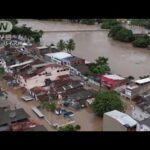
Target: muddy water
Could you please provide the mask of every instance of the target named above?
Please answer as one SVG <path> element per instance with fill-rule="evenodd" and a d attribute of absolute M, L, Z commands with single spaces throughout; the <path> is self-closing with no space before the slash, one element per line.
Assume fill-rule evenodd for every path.
<path fill-rule="evenodd" d="M 70 31 L 75 30 L 79 31 L 82 30 L 98 30 L 100 26 L 96 25 L 89 26 L 87 25 L 75 24 L 69 23 L 48 21 L 30 20 L 29 19 L 23 20 L 19 19 L 19 25 L 23 24 L 27 24 L 27 26 L 30 26 L 35 29 L 41 29 L 45 31 L 65 31 L 63 32 L 49 32 L 44 34 L 42 39 L 41 40 L 43 44 L 47 45 L 51 43 L 55 43 L 62 39 L 66 40 L 70 38 L 74 39 L 76 43 L 76 48 L 73 54 L 78 55 L 76 56 L 82 57 L 90 61 L 94 61 L 98 56 L 104 56 L 109 58 L 109 63 L 113 73 L 119 74 L 123 76 L 133 75 L 136 79 L 140 76 L 150 74 L 150 60 L 149 62 L 150 55 L 150 51 L 140 48 L 135 48 L 130 44 L 114 41 L 107 37 L 108 31 L 97 31 L 75 32 L 64 32 L 70 30 Z"/>

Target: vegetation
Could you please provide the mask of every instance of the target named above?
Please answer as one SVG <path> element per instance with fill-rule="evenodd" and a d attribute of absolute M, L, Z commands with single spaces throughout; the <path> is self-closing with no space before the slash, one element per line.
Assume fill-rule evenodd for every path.
<path fill-rule="evenodd" d="M 42 101 L 41 103 L 41 107 L 42 109 L 46 109 L 46 110 L 54 112 L 56 108 L 56 103 L 54 103 L 54 102 L 50 104 L 48 101 Z"/>
<path fill-rule="evenodd" d="M 57 44 L 57 49 L 61 51 L 65 50 L 66 49 L 66 45 L 65 41 L 61 39 Z"/>
<path fill-rule="evenodd" d="M 116 40 L 124 42 L 131 42 L 135 39 L 134 38 L 132 31 L 127 29 L 126 28 L 119 25 L 118 25 L 116 26 L 115 26 L 111 28 L 109 33 L 108 36 L 111 37 Z"/>
<path fill-rule="evenodd" d="M 130 80 L 134 80 L 134 77 L 132 76 L 128 76 L 127 79 Z"/>
<path fill-rule="evenodd" d="M 93 25 L 96 23 L 96 19 L 81 19 L 80 21 L 82 24 Z"/>
<path fill-rule="evenodd" d="M 150 75 L 144 75 L 146 76 L 141 76 L 138 78 L 142 79 L 150 77 Z"/>
<path fill-rule="evenodd" d="M 61 127 L 60 126 L 59 131 L 75 131 L 80 130 L 81 126 L 80 128 L 80 125 L 75 125 L 75 126 L 71 124 L 67 125 L 63 127 Z"/>
<path fill-rule="evenodd" d="M 132 43 L 134 47 L 139 47 L 144 48 L 148 47 L 148 46 L 150 43 L 150 38 L 146 35 L 142 37 L 136 37 L 134 41 Z"/>
<path fill-rule="evenodd" d="M 4 74 L 5 72 L 4 68 L 2 67 L 0 67 L 0 74 Z"/>
<path fill-rule="evenodd" d="M 100 91 L 98 92 L 97 92 L 95 100 L 92 105 L 92 107 L 94 111 L 98 116 L 103 117 L 103 115 L 106 111 L 107 112 L 114 110 L 124 111 L 124 107 L 122 102 L 121 101 L 119 97 L 115 92 L 111 91 Z"/>
<path fill-rule="evenodd" d="M 68 53 L 71 53 L 75 48 L 75 43 L 73 39 L 69 39 L 66 43 L 66 48 Z"/>
<path fill-rule="evenodd" d="M 136 25 L 146 27 L 144 28 L 150 29 L 150 19 L 131 19 L 131 25 Z"/>
<path fill-rule="evenodd" d="M 110 70 L 110 68 L 108 64 L 108 58 L 102 57 L 98 57 L 98 59 L 94 61 L 96 62 L 92 64 L 90 68 L 90 71 L 95 74 L 104 74 L 109 72 Z"/>
<path fill-rule="evenodd" d="M 121 24 L 116 20 L 118 19 L 103 19 L 102 22 L 101 28 L 104 29 L 109 29 L 115 26 Z"/>

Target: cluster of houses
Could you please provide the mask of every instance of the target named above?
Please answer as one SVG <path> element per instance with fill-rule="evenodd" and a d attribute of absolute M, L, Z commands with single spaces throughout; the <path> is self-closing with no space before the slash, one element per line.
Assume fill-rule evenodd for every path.
<path fill-rule="evenodd" d="M 96 76 L 85 77 L 84 74 L 89 71 L 89 62 L 88 62 L 81 58 L 77 57 L 65 52 L 57 52 L 55 49 L 54 52 L 49 53 L 49 49 L 43 46 L 31 48 L 25 46 L 21 48 L 2 48 L 0 51 L 0 66 L 4 68 L 6 74 L 3 78 L 6 80 L 9 87 L 14 86 L 18 86 L 24 88 L 26 92 L 36 101 L 46 101 L 50 102 L 56 100 L 58 104 L 62 104 L 67 107 L 71 107 L 75 109 L 79 109 L 83 107 L 87 106 L 93 102 L 95 94 L 95 91 L 90 89 L 86 89 L 84 85 L 86 83 L 109 90 L 113 90 L 130 100 L 134 101 L 135 105 L 133 109 L 132 117 L 117 111 L 109 112 L 104 115 L 104 130 L 115 130 L 116 128 L 120 128 L 120 130 L 134 131 L 138 125 L 138 130 L 149 130 L 150 128 L 149 121 L 150 123 L 150 78 L 129 81 L 128 79 L 115 74 L 108 74 Z M 118 123 L 124 125 L 120 127 L 112 120 L 116 120 Z M 33 52 L 38 56 L 41 58 L 34 57 Z M 75 78 L 77 75 L 81 79 Z M 10 124 L 10 119 L 8 121 Z M 30 51 L 32 48 L 32 52 Z M 123 116 L 123 118 L 120 117 Z"/>

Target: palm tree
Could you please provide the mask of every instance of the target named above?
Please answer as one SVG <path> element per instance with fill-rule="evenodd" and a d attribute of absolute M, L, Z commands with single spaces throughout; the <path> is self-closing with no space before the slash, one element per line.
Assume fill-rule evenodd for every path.
<path fill-rule="evenodd" d="M 69 39 L 66 44 L 66 48 L 68 53 L 72 53 L 70 52 L 73 51 L 75 48 L 75 43 L 73 39 Z"/>
<path fill-rule="evenodd" d="M 62 50 L 61 51 L 65 50 L 66 46 L 65 42 L 61 39 L 57 44 L 57 45 L 58 50 Z"/>

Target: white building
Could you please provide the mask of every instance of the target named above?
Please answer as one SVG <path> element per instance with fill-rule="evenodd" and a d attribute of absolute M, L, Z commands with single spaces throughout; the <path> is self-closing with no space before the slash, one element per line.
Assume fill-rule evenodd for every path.
<path fill-rule="evenodd" d="M 51 53 L 45 54 L 45 57 L 46 61 L 49 61 L 54 63 L 61 64 L 63 59 L 65 58 L 72 57 L 72 55 L 68 53 L 64 52 L 58 52 L 54 53 Z"/>
<path fill-rule="evenodd" d="M 28 71 L 25 75 L 24 72 L 22 75 L 18 75 L 17 80 L 17 81 L 21 87 L 25 87 L 26 89 L 30 89 L 37 86 L 45 86 L 45 81 L 46 79 L 50 79 L 51 81 L 56 80 L 57 80 L 59 76 L 65 75 L 69 75 L 70 73 L 69 68 L 65 66 L 63 66 L 56 64 L 47 64 L 49 65 L 37 68 L 34 71 L 33 69 L 29 70 Z"/>
<path fill-rule="evenodd" d="M 136 131 L 137 122 L 132 118 L 128 115 L 119 111 L 115 110 L 112 111 L 104 113 L 103 122 L 103 131 Z"/>

